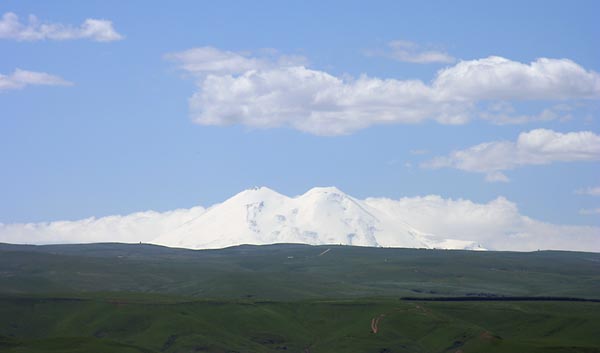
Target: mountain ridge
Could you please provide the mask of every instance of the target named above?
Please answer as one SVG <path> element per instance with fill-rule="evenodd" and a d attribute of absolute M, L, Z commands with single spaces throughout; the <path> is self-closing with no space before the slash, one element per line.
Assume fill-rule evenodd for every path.
<path fill-rule="evenodd" d="M 289 197 L 264 186 L 245 190 L 229 198 L 223 202 L 209 207 L 205 212 L 181 227 L 168 231 L 151 241 L 156 244 L 194 249 L 215 248 L 245 244 L 302 243 L 313 245 L 334 244 L 371 246 L 484 250 L 480 245 L 470 241 L 444 238 L 422 232 L 400 219 L 390 223 L 389 217 L 384 221 L 383 213 L 375 207 L 352 197 L 335 187 L 315 187 L 300 195 Z"/>

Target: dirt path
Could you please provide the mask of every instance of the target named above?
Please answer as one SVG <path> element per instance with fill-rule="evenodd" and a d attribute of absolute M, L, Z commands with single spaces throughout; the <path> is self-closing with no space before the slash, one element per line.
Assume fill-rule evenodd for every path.
<path fill-rule="evenodd" d="M 379 324 L 382 318 L 386 316 L 386 314 L 393 314 L 391 313 L 407 310 L 403 308 L 397 308 L 389 312 L 380 314 L 379 316 L 372 318 L 371 323 L 371 332 L 375 334 L 377 334 L 379 330 Z"/>
<path fill-rule="evenodd" d="M 372 333 L 377 334 L 379 330 L 379 323 L 381 319 L 386 315 L 384 314 L 382 314 L 375 318 L 372 318 L 371 323 L 371 329 Z"/>
<path fill-rule="evenodd" d="M 395 308 L 395 309 L 386 313 L 383 313 L 378 316 L 371 319 L 371 331 L 373 334 L 377 334 L 380 328 L 379 325 L 382 318 L 384 318 L 387 314 L 391 314 L 404 311 L 410 310 L 411 309 L 403 308 Z M 416 311 L 421 312 L 426 315 L 429 316 L 433 316 L 431 312 L 429 310 L 418 304 L 415 304 L 415 307 Z"/>

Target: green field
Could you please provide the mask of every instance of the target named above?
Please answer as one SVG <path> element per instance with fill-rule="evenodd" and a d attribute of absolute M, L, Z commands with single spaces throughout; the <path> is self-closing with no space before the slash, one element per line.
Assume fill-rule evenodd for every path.
<path fill-rule="evenodd" d="M 300 245 L 246 246 L 217 250 L 195 251 L 144 245 L 103 244 L 35 247 L 0 244 L 0 352 L 364 352 L 390 353 L 395 352 L 600 352 L 600 302 L 516 301 L 494 301 L 440 302 L 400 299 L 404 297 L 458 297 L 485 299 L 506 296 L 600 298 L 600 253 L 542 252 L 527 253 L 368 248 L 341 246 L 316 247 Z"/>

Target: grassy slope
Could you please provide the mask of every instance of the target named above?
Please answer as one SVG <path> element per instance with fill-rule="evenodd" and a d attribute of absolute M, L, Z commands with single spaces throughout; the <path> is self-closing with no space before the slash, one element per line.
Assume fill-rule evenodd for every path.
<path fill-rule="evenodd" d="M 597 333 L 600 304 L 594 303 L 457 303 L 419 303 L 385 299 L 286 302 L 200 301 L 176 303 L 140 303 L 94 299 L 81 301 L 22 300 L 5 298 L 0 301 L 0 331 L 2 335 L 20 337 L 6 344 L 2 351 L 10 352 L 52 351 L 119 352 L 304 352 L 308 347 L 311 353 L 326 352 L 457 352 L 557 352 L 600 352 L 600 338 Z M 372 334 L 370 327 L 371 319 L 385 313 L 380 321 L 378 334 Z"/>
<path fill-rule="evenodd" d="M 141 245 L 104 244 L 100 245 L 27 247 L 0 245 L 0 352 L 215 352 L 336 352 L 414 352 L 600 352 L 600 336 L 596 333 L 600 315 L 600 303 L 516 302 L 410 302 L 398 300 L 397 296 L 462 295 L 482 293 L 600 298 L 600 254 L 559 252 L 513 253 L 482 253 L 454 251 L 293 246 L 242 247 L 214 251 L 188 251 Z M 377 335 L 370 331 L 371 320 L 382 314 Z M 317 255 L 328 248 L 332 250 L 322 256 Z"/>
<path fill-rule="evenodd" d="M 257 247 L 248 246 L 215 251 L 193 251 L 163 248 L 154 246 L 105 244 L 107 245 L 32 247 L 0 247 L 0 293 L 43 293 L 113 291 L 156 293 L 200 297 L 236 298 L 251 297 L 283 300 L 334 297 L 441 295 L 467 295 L 477 293 L 490 293 L 508 295 L 527 295 L 566 296 L 600 298 L 600 254 L 561 252 L 537 252 L 531 253 L 447 251 L 345 247 L 275 246 Z M 317 255 L 329 247 L 329 252 L 321 257 Z"/>

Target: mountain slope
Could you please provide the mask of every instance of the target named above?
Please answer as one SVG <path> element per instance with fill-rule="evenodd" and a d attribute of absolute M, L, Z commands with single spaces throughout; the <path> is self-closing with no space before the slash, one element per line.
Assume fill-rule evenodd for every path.
<path fill-rule="evenodd" d="M 441 238 L 415 229 L 403 220 L 369 204 L 351 197 L 334 187 L 314 188 L 302 195 L 291 198 L 264 187 L 244 191 L 219 204 L 213 206 L 197 217 L 176 228 L 162 234 L 150 242 L 163 245 L 196 249 L 215 248 L 244 244 L 303 243 L 315 245 L 325 244 L 427 248 L 480 249 L 474 242 Z"/>

